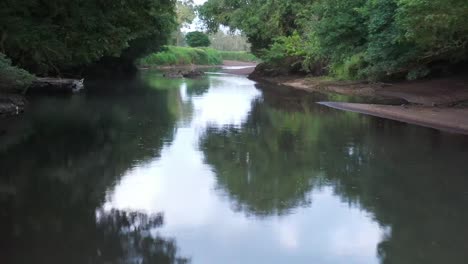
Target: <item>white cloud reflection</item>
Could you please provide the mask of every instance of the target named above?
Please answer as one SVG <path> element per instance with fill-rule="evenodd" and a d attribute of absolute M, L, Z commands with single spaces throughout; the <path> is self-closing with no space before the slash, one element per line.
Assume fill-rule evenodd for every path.
<path fill-rule="evenodd" d="M 245 216 L 242 212 L 234 212 L 227 197 L 222 197 L 215 190 L 215 174 L 204 162 L 203 154 L 197 147 L 199 136 L 209 125 L 219 127 L 230 125 L 239 126 L 248 117 L 252 101 L 260 96 L 260 92 L 253 88 L 254 83 L 244 78 L 222 76 L 212 77 L 212 87 L 205 95 L 192 98 L 184 97 L 184 100 L 191 100 L 194 107 L 194 115 L 190 125 L 178 128 L 173 143 L 162 150 L 161 157 L 146 165 L 129 171 L 114 191 L 105 207 L 110 208 L 143 210 L 149 213 L 164 212 L 165 224 L 159 231 L 165 236 L 174 237 L 182 255 L 192 257 L 193 264 L 230 263 L 335 263 L 357 264 L 378 263 L 376 248 L 382 236 L 382 230 L 363 212 L 344 204 L 328 188 L 310 193 L 312 204 L 309 208 L 298 209 L 292 214 L 281 217 L 258 218 Z"/>

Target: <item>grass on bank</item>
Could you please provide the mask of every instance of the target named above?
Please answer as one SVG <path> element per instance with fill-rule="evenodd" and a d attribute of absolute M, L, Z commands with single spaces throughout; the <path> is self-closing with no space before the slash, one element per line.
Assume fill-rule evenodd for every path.
<path fill-rule="evenodd" d="M 221 51 L 211 48 L 195 48 L 189 47 L 167 46 L 165 51 L 152 54 L 144 58 L 140 59 L 138 64 L 141 66 L 174 66 L 189 65 L 193 64 L 198 65 L 221 65 L 224 60 L 234 60 L 250 62 L 251 61 L 257 61 L 257 58 L 252 54 L 245 52 L 239 52 Z"/>

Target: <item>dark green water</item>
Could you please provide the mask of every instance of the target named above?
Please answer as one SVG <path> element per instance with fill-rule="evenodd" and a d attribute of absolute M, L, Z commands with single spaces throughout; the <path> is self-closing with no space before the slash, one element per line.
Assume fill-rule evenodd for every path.
<path fill-rule="evenodd" d="M 214 74 L 199 80 L 164 80 L 154 73 L 145 73 L 142 81 L 95 83 L 86 94 L 60 98 L 33 98 L 26 116 L 11 125 L 6 135 L 0 136 L 0 255 L 2 264 L 117 263 L 178 263 L 212 264 L 304 263 L 357 264 L 378 263 L 413 264 L 468 263 L 468 138 L 410 125 L 333 110 L 313 103 L 330 98 L 259 85 L 242 77 Z M 342 96 L 333 100 L 349 100 Z"/>

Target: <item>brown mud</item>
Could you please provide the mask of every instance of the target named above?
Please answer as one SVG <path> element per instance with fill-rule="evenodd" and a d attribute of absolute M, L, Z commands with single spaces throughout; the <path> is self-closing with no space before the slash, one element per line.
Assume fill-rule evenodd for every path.
<path fill-rule="evenodd" d="M 320 102 L 320 104 L 337 109 L 354 112 L 408 123 L 456 133 L 468 134 L 468 89 L 468 76 L 459 76 L 430 80 L 410 81 L 391 83 L 344 82 L 331 80 L 324 78 L 306 78 L 298 76 L 290 77 L 256 78 L 257 80 L 287 86 L 296 89 L 312 92 L 318 92 L 333 93 L 356 96 L 383 98 L 402 99 L 408 103 L 400 106 L 388 105 L 341 103 L 335 102 Z"/>

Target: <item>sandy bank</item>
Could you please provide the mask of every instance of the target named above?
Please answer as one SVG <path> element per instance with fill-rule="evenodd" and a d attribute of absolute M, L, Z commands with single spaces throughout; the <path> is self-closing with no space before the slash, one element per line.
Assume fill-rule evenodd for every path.
<path fill-rule="evenodd" d="M 321 78 L 287 77 L 261 78 L 260 81 L 264 81 L 310 92 L 324 92 L 358 96 L 401 99 L 409 103 L 407 105 L 401 106 L 344 103 L 332 102 L 323 102 L 322 104 L 337 109 L 356 112 L 369 115 L 390 119 L 457 133 L 468 134 L 468 107 L 452 107 L 459 103 L 468 101 L 468 76 L 455 77 L 435 80 L 427 80 L 395 83 L 389 84 L 384 83 L 342 82 L 332 81 Z"/>
<path fill-rule="evenodd" d="M 313 92 L 329 92 L 348 95 L 364 96 L 379 97 L 396 98 L 404 100 L 409 103 L 428 106 L 449 106 L 464 101 L 468 101 L 468 77 L 457 77 L 433 80 L 412 81 L 388 84 L 389 83 L 372 83 L 354 82 L 332 81 L 321 78 L 287 77 L 263 78 L 259 80 L 287 86 L 297 89 Z"/>
<path fill-rule="evenodd" d="M 455 133 L 468 134 L 468 108 L 453 108 L 446 107 L 442 108 L 425 106 L 409 105 L 411 106 L 401 106 L 379 105 L 332 102 L 320 102 L 319 104 L 338 109 L 360 113 L 375 116 L 399 121 L 437 129 Z"/>
<path fill-rule="evenodd" d="M 247 76 L 251 74 L 255 69 L 257 65 L 257 63 L 253 62 L 247 62 L 233 61 L 225 60 L 221 68 L 221 72 L 230 74 Z"/>

